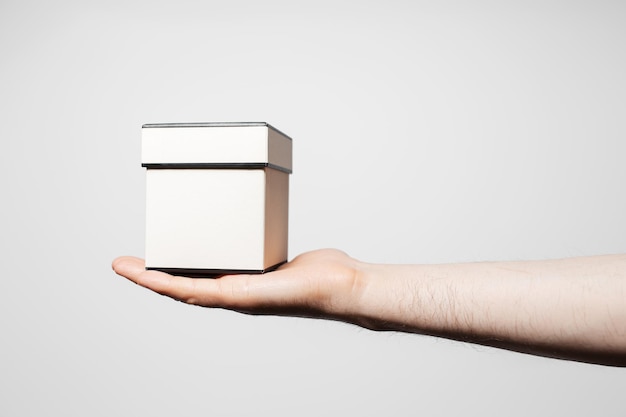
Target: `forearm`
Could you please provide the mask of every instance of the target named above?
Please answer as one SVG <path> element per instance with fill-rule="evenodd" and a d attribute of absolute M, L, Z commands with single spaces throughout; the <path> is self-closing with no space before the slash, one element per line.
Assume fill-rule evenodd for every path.
<path fill-rule="evenodd" d="M 173 276 L 157 271 L 147 271 L 141 258 L 119 257 L 113 264 L 114 271 L 136 283 L 178 300 L 207 307 L 217 307 L 255 314 L 275 314 L 325 318 L 347 321 L 376 330 L 397 330 L 441 336 L 547 356 L 626 366 L 626 255 L 620 255 L 531 262 L 502 262 L 442 265 L 377 265 L 360 262 L 337 250 L 317 250 L 300 255 L 276 271 L 262 275 L 228 275 L 212 281 Z"/>
<path fill-rule="evenodd" d="M 360 290 L 354 313 L 355 321 L 363 326 L 379 330 L 400 330 L 441 336 L 549 356 L 616 364 L 626 364 L 626 255 L 607 256 L 531 262 L 503 262 L 421 266 L 417 265 L 407 266 L 362 264 L 359 273 Z"/>

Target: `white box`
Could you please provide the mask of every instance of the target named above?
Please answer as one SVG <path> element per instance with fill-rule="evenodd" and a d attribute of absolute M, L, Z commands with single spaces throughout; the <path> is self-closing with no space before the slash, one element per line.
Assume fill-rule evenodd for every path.
<path fill-rule="evenodd" d="M 276 268 L 287 261 L 289 175 L 292 171 L 292 139 L 266 123 L 182 123 L 178 124 L 147 124 L 142 126 L 142 166 L 146 168 L 146 268 L 193 277 L 212 277 L 230 273 L 262 273 Z"/>

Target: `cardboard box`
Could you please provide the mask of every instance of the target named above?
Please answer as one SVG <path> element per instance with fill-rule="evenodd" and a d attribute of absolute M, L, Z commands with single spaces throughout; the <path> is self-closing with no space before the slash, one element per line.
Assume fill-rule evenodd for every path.
<path fill-rule="evenodd" d="M 146 268 L 193 277 L 211 277 L 234 273 L 262 273 L 276 268 L 287 261 L 289 176 L 292 171 L 292 139 L 268 124 L 256 123 L 205 123 L 147 124 L 142 126 L 142 166 L 146 168 Z"/>

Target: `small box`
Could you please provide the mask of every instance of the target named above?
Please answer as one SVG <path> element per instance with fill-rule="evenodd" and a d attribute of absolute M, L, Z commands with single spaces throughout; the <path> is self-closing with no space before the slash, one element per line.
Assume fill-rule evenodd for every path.
<path fill-rule="evenodd" d="M 292 171 L 292 139 L 268 124 L 256 123 L 205 123 L 147 124 L 142 126 L 142 166 L 146 168 L 146 268 L 190 277 L 211 277 L 235 273 L 262 273 L 276 268 L 287 261 L 289 176 Z"/>

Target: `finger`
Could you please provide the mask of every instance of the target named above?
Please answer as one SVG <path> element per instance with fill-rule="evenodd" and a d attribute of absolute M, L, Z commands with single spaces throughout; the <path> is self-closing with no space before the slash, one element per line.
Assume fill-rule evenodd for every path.
<path fill-rule="evenodd" d="M 201 304 L 207 306 L 220 306 L 220 290 L 213 280 L 204 280 L 173 276 L 159 271 L 145 270 L 145 264 L 142 259 L 133 257 L 120 257 L 113 261 L 113 268 L 116 273 L 144 287 L 163 295 L 191 304 Z"/>
<path fill-rule="evenodd" d="M 127 256 L 123 256 L 115 259 L 112 263 L 112 269 L 119 275 L 127 278 L 132 281 L 136 282 L 137 276 L 145 270 L 144 261 L 139 258 Z"/>
<path fill-rule="evenodd" d="M 255 311 L 270 308 L 287 308 L 291 306 L 306 304 L 306 298 L 307 289 L 300 280 L 296 279 L 287 271 L 277 271 L 261 275 L 229 275 L 216 279 L 203 279 L 174 276 L 158 271 L 145 271 L 144 260 L 134 257 L 119 257 L 113 263 L 113 268 L 116 273 L 138 284 L 161 294 L 189 304 L 195 304 L 210 307 L 219 307 L 238 310 Z"/>

